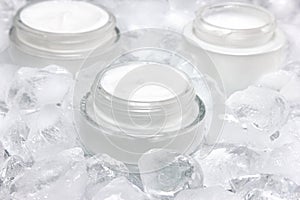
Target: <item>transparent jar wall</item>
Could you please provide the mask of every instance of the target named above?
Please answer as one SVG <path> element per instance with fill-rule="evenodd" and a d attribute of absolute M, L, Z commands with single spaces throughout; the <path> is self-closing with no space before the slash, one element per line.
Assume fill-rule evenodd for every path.
<path fill-rule="evenodd" d="M 174 149 L 182 153 L 191 153 L 196 150 L 203 141 L 203 137 L 208 140 L 214 142 L 218 136 L 222 125 L 222 121 L 217 115 L 224 113 L 224 98 L 215 89 L 211 90 L 211 83 L 207 83 L 204 74 L 213 77 L 216 83 L 221 83 L 212 63 L 204 51 L 196 54 L 191 53 L 193 46 L 189 45 L 179 34 L 164 30 L 152 29 L 147 29 L 125 33 L 120 36 L 119 45 L 110 53 L 110 59 L 100 59 L 99 62 L 92 65 L 84 64 L 77 77 L 74 99 L 74 106 L 76 111 L 75 118 L 80 139 L 83 144 L 90 153 L 106 153 L 126 163 L 135 164 L 142 153 L 152 148 L 169 148 Z M 207 112 L 204 120 L 184 130 L 184 134 L 178 134 L 178 137 L 170 137 L 166 136 L 158 138 L 141 138 L 129 137 L 125 135 L 114 133 L 104 127 L 99 128 L 95 127 L 95 123 L 91 123 L 89 118 L 85 116 L 84 110 L 86 109 L 87 102 L 85 97 L 90 94 L 91 89 L 97 74 L 104 69 L 120 63 L 132 62 L 133 61 L 138 61 L 155 62 L 163 64 L 167 64 L 184 72 L 191 78 L 197 94 L 203 100 Z M 164 146 L 170 143 L 171 141 L 172 145 Z M 104 139 L 106 142 L 100 144 Z"/>

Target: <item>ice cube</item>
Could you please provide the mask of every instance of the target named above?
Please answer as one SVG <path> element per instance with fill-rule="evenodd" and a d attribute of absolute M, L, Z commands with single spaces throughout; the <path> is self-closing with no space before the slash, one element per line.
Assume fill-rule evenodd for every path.
<path fill-rule="evenodd" d="M 2 142 L 0 140 L 0 166 L 2 166 L 2 165 L 8 156 L 8 153 L 3 146 Z"/>
<path fill-rule="evenodd" d="M 265 134 L 265 132 L 257 129 L 251 126 L 249 127 L 245 127 L 237 121 L 231 119 L 232 117 L 226 115 L 226 119 L 224 120 L 224 124 L 222 132 L 218 141 L 218 142 L 222 143 L 226 143 L 238 145 L 243 145 L 256 150 L 260 151 L 271 150 L 275 148 L 281 147 L 283 145 L 290 143 L 299 137 L 296 131 L 298 127 L 292 118 L 277 131 L 276 131 L 271 134 Z"/>
<path fill-rule="evenodd" d="M 25 170 L 23 175 L 18 177 L 14 182 L 13 189 L 14 187 L 14 192 L 13 196 L 20 199 L 25 199 L 43 193 L 47 193 L 50 189 L 48 188 L 55 187 L 56 184 L 63 185 L 59 182 L 62 180 L 68 186 L 67 178 L 69 174 L 77 173 L 77 167 L 79 167 L 81 171 L 86 173 L 84 160 L 84 154 L 81 148 L 73 148 L 61 152 L 56 155 L 53 155 L 49 157 L 34 163 L 32 167 Z M 76 175 L 69 178 L 70 179 L 69 184 L 76 180 Z M 76 165 L 79 163 L 83 163 L 84 165 Z M 80 173 L 77 178 L 81 179 Z M 67 186 L 64 187 L 67 191 Z M 71 191 L 68 192 L 72 193 Z"/>
<path fill-rule="evenodd" d="M 12 24 L 13 18 L 18 9 L 25 5 L 26 1 L 27 0 L 1 0 L 0 3 L 0 42 L 1 40 L 0 47 L 0 53 L 7 48 L 7 47 L 9 43 L 9 29 L 10 29 Z"/>
<path fill-rule="evenodd" d="M 292 72 L 291 72 L 283 70 L 279 70 L 279 71 L 274 72 L 263 76 L 258 82 L 258 84 L 259 86 L 271 89 L 278 91 L 279 91 L 296 75 Z"/>
<path fill-rule="evenodd" d="M 3 135 L 1 136 L 3 144 L 5 148 L 9 153 L 11 155 L 17 155 L 19 156 L 28 164 L 32 163 L 33 161 L 32 155 L 30 150 L 26 144 L 26 142 L 30 130 L 26 123 L 23 121 L 22 117 L 14 112 L 9 112 L 5 119 L 4 123 L 5 123 L 1 131 Z"/>
<path fill-rule="evenodd" d="M 284 98 L 288 101 L 293 109 L 300 109 L 300 92 L 299 94 L 300 88 L 300 77 L 293 77 L 280 91 L 280 92 Z"/>
<path fill-rule="evenodd" d="M 167 13 L 166 12 L 165 19 L 165 27 L 166 27 L 177 32 L 181 32 L 187 24 L 193 20 L 194 18 L 194 16 L 192 12 L 190 13 L 186 13 L 179 10 L 172 10 Z"/>
<path fill-rule="evenodd" d="M 159 196 L 172 197 L 177 193 L 185 189 L 190 189 L 202 187 L 203 183 L 203 177 L 201 168 L 199 164 L 192 158 L 188 156 L 177 153 L 172 151 L 161 149 L 154 149 L 149 151 L 142 156 L 138 162 L 140 172 L 142 181 L 144 186 L 144 190 L 148 193 L 154 196 L 161 197 Z"/>
<path fill-rule="evenodd" d="M 8 47 L 9 43 L 9 29 L 11 28 L 12 24 L 13 18 L 18 9 L 25 5 L 26 1 L 27 0 L 1 0 L 0 3 L 0 42 L 1 40 L 0 47 L 0 53 L 6 49 Z"/>
<path fill-rule="evenodd" d="M 27 139 L 26 144 L 32 152 L 35 159 L 37 159 L 44 156 L 48 156 L 69 148 L 74 147 L 76 142 L 76 131 L 74 126 L 71 120 L 67 114 L 66 111 L 55 105 L 49 105 L 42 107 L 39 111 L 26 115 L 25 119 L 30 129 L 30 132 Z"/>
<path fill-rule="evenodd" d="M 278 19 L 286 21 L 291 20 L 297 13 L 299 8 L 299 1 L 297 0 L 267 0 L 263 1 L 259 0 L 254 0 L 254 3 L 258 4 L 264 7 L 274 14 L 276 17 Z"/>
<path fill-rule="evenodd" d="M 172 10 L 177 10 L 183 12 L 189 13 L 190 14 L 194 14 L 192 13 L 199 9 L 199 7 L 203 6 L 205 3 L 205 1 L 201 0 L 196 0 L 184 2 L 179 0 L 169 0 L 169 3 Z"/>
<path fill-rule="evenodd" d="M 144 1 L 134 0 L 132 1 L 121 1 L 117 2 L 113 12 L 117 19 L 118 28 L 122 31 L 126 31 L 138 29 L 143 28 L 163 28 L 162 22 L 164 21 L 165 15 L 168 10 L 168 1 L 164 0 L 154 0 Z"/>
<path fill-rule="evenodd" d="M 259 175 L 246 176 L 235 179 L 231 181 L 232 186 L 232 190 L 237 193 L 241 196 L 246 200 L 262 199 L 287 200 L 298 200 L 300 197 L 300 186 L 295 183 L 289 179 L 281 176 L 269 174 L 257 174 Z"/>
<path fill-rule="evenodd" d="M 82 200 L 82 199 L 87 181 L 87 173 L 85 169 L 85 164 L 83 163 L 78 163 L 73 166 L 61 177 L 55 182 L 50 185 L 50 187 L 47 187 L 31 196 L 26 198 L 26 200 L 30 200 L 34 199 L 43 200 Z"/>
<path fill-rule="evenodd" d="M 0 64 L 0 98 L 0 102 L 5 102 L 5 101 L 10 84 L 15 74 L 18 69 L 18 67 L 14 65 L 8 64 Z"/>
<path fill-rule="evenodd" d="M 25 169 L 25 164 L 22 159 L 18 156 L 12 156 L 8 158 L 2 166 L 2 167 L 0 171 L 0 183 L 1 181 L 0 188 L 0 195 L 1 199 L 5 199 L 5 198 L 9 199 L 8 196 L 10 197 L 10 194 L 13 189 L 12 186 L 13 182 L 16 178 L 18 175 L 22 174 Z"/>
<path fill-rule="evenodd" d="M 97 154 L 87 160 L 87 171 L 89 179 L 89 180 L 86 191 L 86 195 L 87 199 L 92 199 L 93 196 L 102 188 L 108 183 L 114 179 L 118 177 L 128 177 L 129 172 L 127 168 L 124 163 L 121 162 L 116 160 L 105 154 Z"/>
<path fill-rule="evenodd" d="M 5 22 L 7 24 L 6 28 L 9 29 L 13 18 L 16 12 L 22 7 L 26 4 L 26 0 L 1 0 L 0 5 L 0 20 Z"/>
<path fill-rule="evenodd" d="M 296 62 L 292 62 L 286 65 L 285 65 L 283 69 L 289 72 L 294 73 L 295 73 L 296 76 L 300 77 L 300 62 L 298 61 L 294 61 Z"/>
<path fill-rule="evenodd" d="M 8 31 L 6 30 L 6 26 L 4 22 L 0 21 L 0 41 L 1 39 L 0 48 L 0 53 L 1 53 L 8 47 L 9 43 Z"/>
<path fill-rule="evenodd" d="M 14 180 L 16 176 L 20 174 L 20 173 L 24 171 L 26 165 L 25 164 L 22 159 L 18 156 L 10 156 L 5 162 L 2 167 L 0 175 L 1 177 L 1 181 L 5 183 L 6 182 L 10 182 Z"/>
<path fill-rule="evenodd" d="M 300 177 L 297 175 L 300 174 L 300 143 L 298 142 L 294 142 L 290 144 L 287 144 L 279 148 L 275 149 L 266 155 L 263 162 L 260 170 L 262 173 L 275 174 L 281 175 L 290 179 L 297 183 L 299 186 L 300 184 Z"/>
<path fill-rule="evenodd" d="M 175 200 L 222 200 L 220 199 L 229 200 L 242 200 L 240 197 L 233 193 L 225 190 L 225 189 L 219 186 L 215 186 L 217 187 L 212 187 L 197 189 L 190 190 L 186 190 L 181 192 L 176 196 Z"/>
<path fill-rule="evenodd" d="M 254 151 L 247 148 L 248 147 L 223 144 L 219 144 L 213 147 L 211 146 L 207 146 L 199 150 L 198 154 L 195 155 L 195 159 L 198 161 L 202 168 L 204 177 L 204 185 L 208 187 L 213 186 L 221 186 L 226 189 L 230 189 L 230 180 L 243 175 L 254 174 L 256 173 L 256 165 L 259 159 L 260 159 L 260 155 Z M 212 151 L 207 155 L 202 153 L 206 151 L 207 152 Z"/>
<path fill-rule="evenodd" d="M 61 104 L 66 96 L 71 89 L 73 82 L 72 75 L 64 69 L 54 65 L 51 65 L 41 69 L 33 68 L 23 68 L 19 69 L 12 83 L 8 93 L 7 103 L 11 109 L 11 107 L 18 108 L 22 110 L 35 111 L 44 105 L 53 104 Z"/>
<path fill-rule="evenodd" d="M 140 188 L 142 190 L 144 190 L 143 184 L 141 178 L 140 173 L 136 171 L 134 171 L 130 173 L 129 174 L 128 180 L 136 186 Z"/>
<path fill-rule="evenodd" d="M 233 114 L 235 118 L 241 122 L 254 127 L 260 130 L 264 130 L 268 133 L 272 134 L 276 131 L 281 128 L 286 121 L 290 111 L 289 109 L 289 105 L 282 95 L 275 91 L 269 89 L 251 86 L 246 89 L 241 91 L 236 92 L 227 99 L 226 104 L 229 109 Z"/>
<path fill-rule="evenodd" d="M 149 198 L 137 187 L 131 183 L 124 177 L 121 177 L 117 178 L 112 181 L 102 189 L 94 196 L 92 200 L 142 200 L 149 200 Z"/>
<path fill-rule="evenodd" d="M 286 54 L 287 58 L 285 59 L 290 62 L 299 61 L 300 45 L 299 33 L 300 29 L 299 26 L 291 24 L 281 24 L 280 28 L 284 31 L 287 37 L 287 45 L 285 49 L 284 49 L 287 55 Z"/>

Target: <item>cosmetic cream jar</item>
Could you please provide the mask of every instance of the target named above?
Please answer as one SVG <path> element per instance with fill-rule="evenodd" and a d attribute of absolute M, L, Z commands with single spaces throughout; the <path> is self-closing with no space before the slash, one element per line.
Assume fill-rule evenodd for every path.
<path fill-rule="evenodd" d="M 193 87 L 190 83 L 190 79 L 183 73 L 171 66 L 155 63 L 137 62 L 118 65 L 111 67 L 99 73 L 91 91 L 82 99 L 81 106 L 82 115 L 86 118 L 82 121 L 81 127 L 86 131 L 80 133 L 80 138 L 86 148 L 93 152 L 109 153 L 112 156 L 128 164 L 135 164 L 141 155 L 151 149 L 158 148 L 162 148 L 173 149 L 180 152 L 189 154 L 196 151 L 204 137 L 203 128 L 204 123 L 202 121 L 205 115 L 205 107 L 201 99 L 196 95 Z"/>
<path fill-rule="evenodd" d="M 118 43 L 108 55 L 101 55 L 99 60 L 91 65 L 88 58 L 77 75 L 73 99 L 74 115 L 79 139 L 88 154 L 105 153 L 129 165 L 136 165 L 141 155 L 153 148 L 171 149 L 180 153 L 189 155 L 198 150 L 208 138 L 214 142 L 220 132 L 222 121 L 219 115 L 225 113 L 224 100 L 216 94 L 216 89 L 211 89 L 211 84 L 203 76 L 208 75 L 219 83 L 220 79 L 211 61 L 205 52 L 198 49 L 197 54 L 192 51 L 194 47 L 184 40 L 183 36 L 172 31 L 156 29 L 143 29 L 123 33 L 119 38 Z M 214 70 L 214 73 L 206 74 L 206 68 L 208 73 Z"/>
<path fill-rule="evenodd" d="M 66 68 L 71 72 L 76 73 L 84 59 L 95 49 L 101 47 L 104 51 L 117 41 L 117 32 L 115 19 L 113 15 L 103 8 L 84 1 L 61 1 L 51 0 L 49 1 L 42 1 L 29 4 L 20 10 L 15 17 L 13 27 L 10 33 L 11 44 L 10 49 L 11 58 L 16 64 L 40 67 L 49 64 L 57 64 Z"/>
<path fill-rule="evenodd" d="M 184 30 L 185 37 L 189 42 L 206 50 L 208 54 L 214 63 L 224 83 L 225 89 L 228 95 L 237 90 L 244 89 L 259 78 L 264 74 L 278 69 L 284 58 L 283 51 L 285 43 L 285 37 L 281 30 L 277 28 L 274 16 L 266 10 L 260 7 L 250 4 L 229 2 L 229 3 L 216 4 L 203 7 L 198 12 L 195 20 L 186 26 Z"/>

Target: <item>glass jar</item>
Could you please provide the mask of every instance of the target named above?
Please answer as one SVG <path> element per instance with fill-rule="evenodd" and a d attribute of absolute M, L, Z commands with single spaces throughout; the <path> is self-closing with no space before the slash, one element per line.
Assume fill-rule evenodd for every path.
<path fill-rule="evenodd" d="M 57 64 L 66 68 L 71 72 L 76 73 L 84 59 L 95 49 L 101 47 L 104 51 L 117 41 L 117 33 L 115 17 L 104 8 L 82 1 L 58 1 L 52 0 L 33 3 L 29 4 L 21 9 L 15 17 L 13 27 L 10 32 L 10 37 L 11 41 L 10 50 L 11 59 L 17 64 L 24 66 L 25 65 L 39 67 L 50 64 Z"/>
<path fill-rule="evenodd" d="M 81 141 L 90 152 L 94 152 L 108 153 L 115 158 L 129 164 L 135 164 L 141 155 L 151 149 L 160 148 L 174 149 L 179 152 L 190 154 L 198 149 L 204 136 L 204 126 L 203 119 L 205 115 L 205 107 L 201 99 L 196 95 L 190 79 L 183 73 L 171 66 L 156 63 L 142 62 L 134 62 L 112 66 L 99 73 L 90 92 L 82 99 L 81 106 L 81 113 L 85 118 L 82 125 L 84 130 L 80 134 Z M 113 83 L 106 79 L 114 79 Z M 168 73 L 168 78 L 164 75 Z"/>
<path fill-rule="evenodd" d="M 194 21 L 185 27 L 184 34 L 187 40 L 196 45 L 206 50 L 216 66 L 224 82 L 224 86 L 228 94 L 240 89 L 244 89 L 262 76 L 260 75 L 276 70 L 282 62 L 284 57 L 282 50 L 285 44 L 285 36 L 277 27 L 275 18 L 270 12 L 260 7 L 254 5 L 243 3 L 230 2 L 205 6 L 199 10 Z"/>
<path fill-rule="evenodd" d="M 86 150 L 89 154 L 105 153 L 127 164 L 135 165 L 142 154 L 153 148 L 162 149 L 170 149 L 185 154 L 191 154 L 199 149 L 204 142 L 209 140 L 213 143 L 218 139 L 223 120 L 218 116 L 224 112 L 224 99 L 218 95 L 216 90 L 209 87 L 213 84 L 207 82 L 202 73 L 208 74 L 219 83 L 219 76 L 215 73 L 213 64 L 204 51 L 193 53 L 193 46 L 186 42 L 181 35 L 167 30 L 151 29 L 145 29 L 123 33 L 119 39 L 117 48 L 110 53 L 110 57 L 106 57 L 91 66 L 87 60 L 87 64 L 82 67 L 77 77 L 74 98 L 75 121 L 77 125 L 79 138 Z"/>

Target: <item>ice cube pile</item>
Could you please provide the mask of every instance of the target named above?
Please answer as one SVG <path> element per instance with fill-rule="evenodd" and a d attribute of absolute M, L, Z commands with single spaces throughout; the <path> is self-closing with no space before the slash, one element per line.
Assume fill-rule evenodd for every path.
<path fill-rule="evenodd" d="M 138 163 L 139 171 L 132 172 L 125 164 L 105 154 L 86 155 L 77 140 L 76 130 L 72 116 L 72 93 L 74 85 L 73 75 L 59 66 L 52 65 L 41 68 L 19 67 L 1 60 L 0 69 L 0 200 L 157 200 L 300 200 L 300 60 L 298 55 L 300 51 L 300 41 L 298 36 L 300 32 L 300 2 L 296 0 L 239 0 L 262 5 L 273 12 L 279 20 L 279 24 L 288 36 L 289 43 L 286 49 L 286 62 L 279 71 L 266 75 L 246 89 L 232 94 L 226 101 L 227 112 L 224 118 L 226 124 L 216 145 L 204 144 L 194 156 L 184 155 L 164 149 L 151 150 L 143 155 Z M 214 2 L 225 2 L 220 0 L 147 0 L 143 1 L 133 0 L 91 0 L 92 2 L 106 6 L 116 15 L 121 31 L 149 27 L 167 28 L 179 31 L 189 21 L 193 19 L 193 14 L 197 7 Z M 0 0 L 0 52 L 4 51 L 8 43 L 8 32 L 14 13 L 25 4 L 26 0 Z"/>

